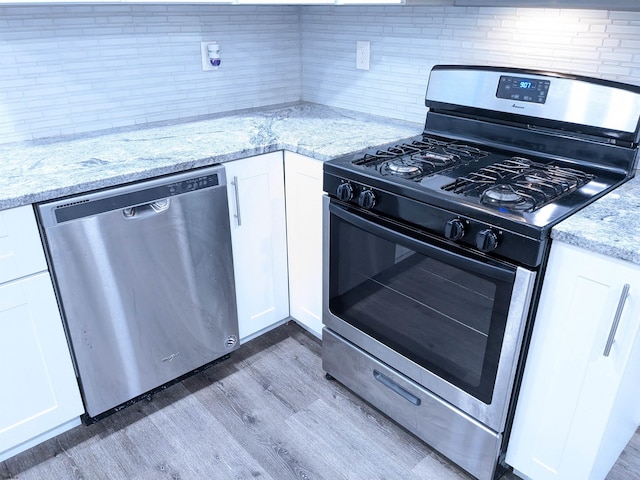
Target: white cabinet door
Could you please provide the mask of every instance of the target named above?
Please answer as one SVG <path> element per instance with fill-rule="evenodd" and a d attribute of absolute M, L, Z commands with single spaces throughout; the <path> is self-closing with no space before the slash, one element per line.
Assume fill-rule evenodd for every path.
<path fill-rule="evenodd" d="M 286 229 L 283 162 L 282 151 L 230 162 L 225 164 L 227 178 L 235 279 L 241 341 L 246 341 L 266 329 L 274 326 L 289 316 Z"/>
<path fill-rule="evenodd" d="M 16 279 L 34 273 L 44 271 L 47 267 L 32 206 L 28 205 L 21 207 L 0 211 L 0 283 Z"/>
<path fill-rule="evenodd" d="M 288 241 L 290 312 L 292 317 L 299 323 L 317 336 L 321 338 L 322 322 L 322 198 L 323 194 L 322 181 L 322 168 L 323 162 L 291 152 L 285 152 L 285 174 Z"/>
<path fill-rule="evenodd" d="M 33 276 L 0 285 L 0 384 L 3 390 L 0 400 L 0 461 L 18 452 L 24 443 L 28 447 L 30 441 L 67 423 L 80 424 L 78 417 L 84 412 L 49 274 L 44 272 Z"/>
<path fill-rule="evenodd" d="M 526 478 L 537 480 L 552 479 L 604 479 L 640 422 L 640 267 L 564 244 L 556 242 L 552 246 L 551 253 L 533 333 L 506 458 L 507 463 Z M 605 348 L 611 334 L 614 341 L 607 355 Z M 620 313 L 616 330 L 613 319 Z M 628 284 L 629 296 L 624 294 Z"/>

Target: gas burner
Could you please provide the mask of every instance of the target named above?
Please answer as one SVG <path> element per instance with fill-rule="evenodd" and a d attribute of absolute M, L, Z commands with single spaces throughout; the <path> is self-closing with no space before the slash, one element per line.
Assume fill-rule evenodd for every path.
<path fill-rule="evenodd" d="M 387 163 L 388 169 L 393 172 L 401 174 L 414 174 L 420 171 L 420 168 L 414 165 L 407 164 L 401 161 L 392 161 Z"/>
<path fill-rule="evenodd" d="M 393 175 L 406 179 L 417 181 L 425 177 L 459 165 L 473 161 L 489 154 L 476 147 L 449 142 L 424 136 L 409 143 L 399 144 L 385 149 L 381 149 L 373 153 L 367 153 L 362 158 L 355 160 L 353 164 L 376 169 L 383 175 Z"/>
<path fill-rule="evenodd" d="M 504 184 L 502 185 L 498 185 L 494 187 L 490 187 L 481 194 L 491 201 L 502 202 L 507 202 L 511 203 L 516 202 L 522 199 L 522 196 L 515 191 L 513 186 L 508 185 Z"/>
<path fill-rule="evenodd" d="M 480 201 L 482 204 L 522 211 L 531 211 L 535 206 L 535 200 L 532 196 L 528 196 L 518 189 L 518 185 L 502 184 L 489 187 L 480 194 Z"/>
<path fill-rule="evenodd" d="M 411 178 L 422 175 L 422 168 L 410 159 L 405 159 L 401 157 L 401 158 L 394 159 L 383 163 L 379 169 L 382 174 L 388 174 L 400 176 L 406 178 Z"/>
<path fill-rule="evenodd" d="M 531 183 L 544 183 L 550 181 L 551 177 L 547 173 L 543 171 L 537 171 L 533 171 L 524 173 L 524 179 Z"/>
<path fill-rule="evenodd" d="M 460 158 L 455 155 L 450 153 L 441 153 L 430 151 L 423 151 L 413 155 L 412 158 L 417 161 L 424 161 L 432 164 L 435 166 L 447 166 L 455 163 L 458 158 Z"/>
<path fill-rule="evenodd" d="M 499 163 L 493 164 L 485 167 L 464 177 L 457 178 L 454 182 L 443 187 L 443 190 L 459 194 L 478 197 L 482 204 L 499 208 L 506 208 L 511 210 L 531 212 L 578 189 L 590 181 L 593 176 L 574 169 L 538 163 L 522 157 L 513 157 Z"/>

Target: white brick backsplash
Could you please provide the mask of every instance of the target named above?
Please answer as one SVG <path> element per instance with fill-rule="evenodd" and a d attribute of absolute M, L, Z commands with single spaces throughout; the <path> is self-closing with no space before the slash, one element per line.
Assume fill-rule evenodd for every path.
<path fill-rule="evenodd" d="M 634 56 L 631 52 L 619 53 L 612 53 L 604 51 L 600 55 L 601 60 L 605 61 L 609 64 L 629 64 L 633 62 Z"/>
<path fill-rule="evenodd" d="M 5 142 L 77 133 L 176 118 L 182 118 L 279 103 L 297 101 L 301 99 L 299 8 L 294 6 L 252 7 L 253 6 L 169 5 L 0 6 L 0 84 L 3 89 L 19 89 L 20 96 L 0 96 L 0 141 Z M 222 64 L 219 70 L 202 72 L 199 42 L 215 40 L 221 44 Z"/>
<path fill-rule="evenodd" d="M 591 10 L 479 7 L 412 7 L 392 6 L 373 9 L 368 7 L 333 7 L 318 6 L 301 8 L 302 63 L 303 67 L 303 99 L 311 101 L 414 121 L 423 122 L 426 111 L 423 100 L 429 69 L 436 63 L 485 64 L 542 69 L 601 77 L 638 85 L 640 38 L 640 13 Z M 356 71 L 352 64 L 356 51 L 347 40 L 369 40 L 371 44 L 371 67 L 369 72 Z M 324 64 L 317 62 L 316 58 L 331 58 L 331 62 Z M 414 32 L 420 24 L 420 33 Z M 386 81 L 381 80 L 383 70 Z"/>
<path fill-rule="evenodd" d="M 488 64 L 556 70 L 640 84 L 640 13 L 568 9 L 431 6 L 255 6 L 166 4 L 92 5 L 0 6 L 0 142 L 62 135 L 304 100 L 419 122 L 425 121 L 424 94 L 431 66 L 439 63 Z M 200 41 L 217 41 L 221 46 L 222 65 L 218 71 L 201 71 Z M 371 41 L 371 62 L 369 71 L 355 69 L 355 46 L 358 39 Z"/>

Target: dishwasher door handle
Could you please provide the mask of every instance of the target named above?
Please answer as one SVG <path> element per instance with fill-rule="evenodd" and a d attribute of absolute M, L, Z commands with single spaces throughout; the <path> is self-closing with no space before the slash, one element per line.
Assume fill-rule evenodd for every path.
<path fill-rule="evenodd" d="M 127 219 L 148 217 L 148 216 L 163 212 L 170 208 L 170 198 L 164 198 L 146 204 L 130 207 L 126 207 L 122 209 L 123 216 Z"/>

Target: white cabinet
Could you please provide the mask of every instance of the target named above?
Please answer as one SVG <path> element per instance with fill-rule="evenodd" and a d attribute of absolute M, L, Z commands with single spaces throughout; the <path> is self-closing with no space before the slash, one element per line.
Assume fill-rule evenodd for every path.
<path fill-rule="evenodd" d="M 640 266 L 589 252 L 558 242 L 553 243 L 516 411 L 513 428 L 505 459 L 522 477 L 536 480 L 555 479 L 595 480 L 604 478 L 640 423 Z M 614 340 L 608 349 L 608 339 Z"/>
<path fill-rule="evenodd" d="M 0 284 L 37 272 L 44 271 L 47 267 L 34 214 L 30 205 L 17 208 L 0 211 Z"/>
<path fill-rule="evenodd" d="M 288 152 L 278 152 L 226 163 L 234 261 L 241 341 L 246 341 L 277 325 L 291 315 L 296 321 L 316 335 L 321 336 L 322 315 L 322 162 L 299 154 Z"/>
<path fill-rule="evenodd" d="M 285 174 L 288 240 L 290 314 L 299 323 L 317 336 L 321 337 L 322 323 L 322 199 L 323 195 L 322 182 L 322 170 L 323 162 L 291 152 L 285 152 Z"/>
<path fill-rule="evenodd" d="M 0 212 L 0 332 L 0 383 L 4 392 L 0 400 L 0 460 L 5 459 L 50 437 L 80 423 L 78 416 L 84 413 L 79 391 L 53 289 L 50 279 L 31 206 L 26 206 Z"/>
<path fill-rule="evenodd" d="M 240 339 L 244 342 L 265 330 L 273 327 L 289 317 L 286 228 L 283 161 L 282 151 L 225 163 L 225 168 L 227 176 L 234 268 L 238 308 Z"/>

